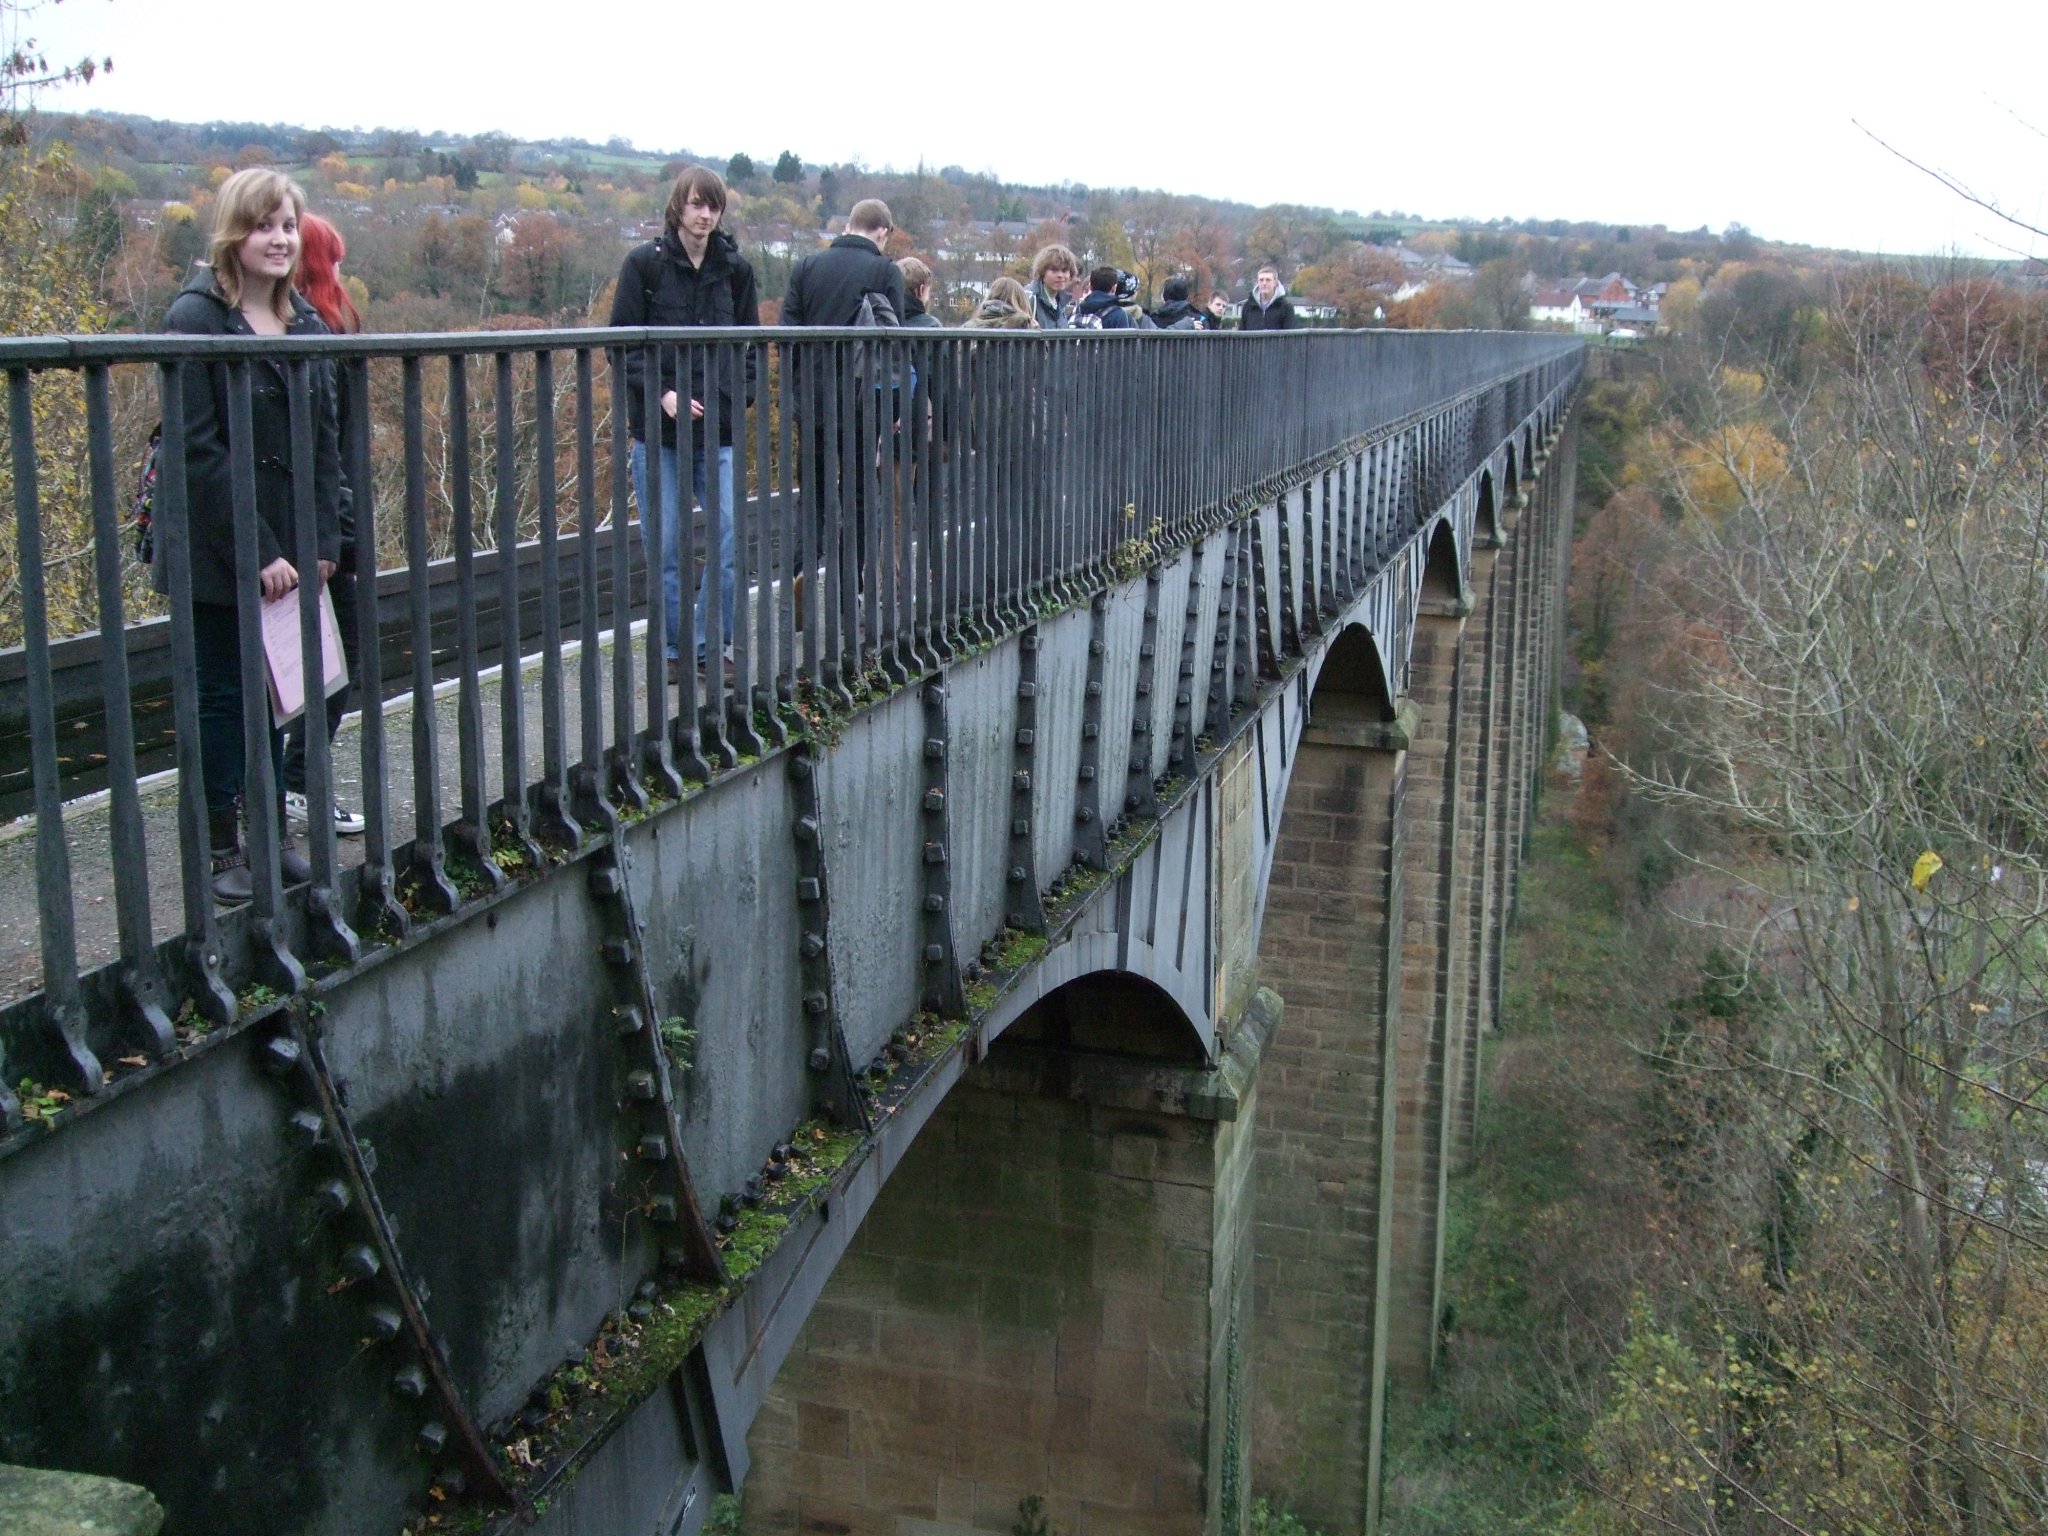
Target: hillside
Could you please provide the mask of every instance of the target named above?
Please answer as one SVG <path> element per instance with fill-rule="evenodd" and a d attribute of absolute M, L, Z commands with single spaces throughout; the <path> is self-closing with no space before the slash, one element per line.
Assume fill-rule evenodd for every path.
<path fill-rule="evenodd" d="M 45 114 L 33 122 L 38 139 L 68 144 L 75 166 L 74 215 L 116 326 L 151 328 L 201 245 L 211 190 L 235 167 L 268 163 L 296 177 L 348 238 L 349 268 L 372 326 L 392 331 L 597 319 L 625 248 L 657 232 L 665 189 L 677 168 L 700 159 L 725 173 L 735 193 L 727 219 L 756 268 L 765 297 L 779 297 L 790 266 L 857 197 L 885 198 L 900 224 L 892 254 L 920 254 L 935 268 L 942 306 L 963 301 L 1000 272 L 1024 269 L 1033 250 L 1053 239 L 1140 275 L 1148 305 L 1167 275 L 1188 276 L 1199 298 L 1215 287 L 1242 294 L 1259 263 L 1276 262 L 1295 292 L 1340 306 L 1344 323 L 1367 323 L 1377 310 L 1389 325 L 1518 325 L 1530 284 L 1618 271 L 1637 283 L 1707 281 L 1727 261 L 1825 260 L 1825 254 L 1769 246 L 1736 225 L 1721 234 L 1562 221 L 1439 222 L 1404 213 L 1246 204 L 1128 189 L 1023 186 L 956 166 L 906 171 L 808 163 L 786 148 L 775 157 L 646 152 L 623 140 L 521 142 L 502 134 L 320 129 L 253 123 L 180 124 L 130 116 Z M 1452 255 L 1479 271 L 1476 280 L 1409 294 L 1383 253 L 1398 243 L 1417 253 Z"/>

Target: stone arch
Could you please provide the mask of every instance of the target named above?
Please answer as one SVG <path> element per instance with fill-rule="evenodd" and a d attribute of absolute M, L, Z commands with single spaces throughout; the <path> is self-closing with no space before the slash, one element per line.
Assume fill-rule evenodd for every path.
<path fill-rule="evenodd" d="M 1511 508 L 1517 504 L 1520 478 L 1516 445 L 1511 442 L 1507 447 L 1505 454 L 1505 465 L 1504 488 L 1505 504 Z"/>
<path fill-rule="evenodd" d="M 1071 980 L 1038 999 L 1003 1032 L 1003 1041 L 1069 1051 L 1108 1053 L 1125 1059 L 1200 1065 L 1208 1059 L 1202 1031 L 1170 994 L 1148 977 L 1121 971 L 1098 971 Z"/>
<path fill-rule="evenodd" d="M 1497 511 L 1493 476 L 1490 467 L 1481 473 L 1476 494 L 1476 505 L 1473 523 L 1475 540 L 1480 545 L 1489 547 L 1498 539 Z M 1509 456 L 1509 473 L 1512 477 L 1512 452 Z"/>
<path fill-rule="evenodd" d="M 1234 1422 L 1247 1373 L 1251 1273 L 1248 1176 L 1255 1105 L 1242 1080 L 1201 1064 L 1199 1038 L 1184 1011 L 1156 984 L 1128 972 L 1090 971 L 1042 995 L 962 1075 L 907 1149 L 825 1287 L 750 1429 L 744 1515 L 748 1532 L 890 1536 L 907 1529 L 1010 1530 L 1023 1498 L 1041 1496 L 1051 1526 L 1152 1535 L 1242 1528 L 1250 1436 Z"/>
<path fill-rule="evenodd" d="M 1428 541 L 1421 593 L 1425 600 L 1436 599 L 1457 602 L 1464 597 L 1464 580 L 1461 560 L 1451 519 L 1439 520 Z"/>
<path fill-rule="evenodd" d="M 1377 723 L 1391 721 L 1395 715 L 1392 675 L 1378 641 L 1366 624 L 1348 624 L 1332 643 L 1318 671 L 1309 703 L 1310 718 L 1340 718 Z"/>

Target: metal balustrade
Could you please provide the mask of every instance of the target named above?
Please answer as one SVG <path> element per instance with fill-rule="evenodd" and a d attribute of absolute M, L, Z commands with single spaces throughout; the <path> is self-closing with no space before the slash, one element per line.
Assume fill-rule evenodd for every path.
<path fill-rule="evenodd" d="M 83 1095 L 102 1091 L 109 1053 L 176 1051 L 179 1015 L 231 1020 L 241 986 L 297 991 L 311 966 L 348 964 L 633 813 L 785 743 L 793 732 L 1130 575 L 1348 447 L 1479 396 L 1486 422 L 1515 421 L 1579 367 L 1572 339 L 1485 333 L 1318 332 L 1266 334 L 624 329 L 302 339 L 107 337 L 0 341 L 8 383 L 19 615 L 33 785 L 41 990 L 0 1011 L 0 1136 L 21 1123 L 9 1085 L 26 1074 Z M 284 887 L 258 609 L 255 472 L 248 443 L 250 364 L 282 363 L 292 406 L 295 566 L 314 568 L 312 369 L 331 368 L 350 405 L 342 462 L 353 492 L 357 548 L 399 558 L 356 586 L 364 697 L 352 761 L 367 822 L 359 863 L 346 864 L 327 816 L 310 818 L 311 883 Z M 664 687 L 665 617 L 657 599 L 633 639 L 638 567 L 626 435 L 601 376 L 623 382 L 628 350 L 647 352 L 645 421 L 660 420 L 659 377 L 721 379 L 750 404 L 734 422 L 736 590 L 731 634 L 712 601 L 707 664 Z M 77 390 L 85 425 L 84 506 L 61 509 L 91 522 L 116 955 L 80 965 L 46 602 L 43 499 L 35 398 L 48 389 Z M 217 910 L 211 886 L 191 614 L 181 370 L 223 369 L 229 392 L 253 901 Z M 170 879 L 146 837 L 125 644 L 125 499 L 136 470 L 115 455 L 109 370 L 152 366 L 163 425 L 157 549 L 168 584 L 169 672 L 177 772 L 177 925 L 151 909 Z M 1441 497 L 1410 465 L 1369 489 L 1372 547 L 1384 559 Z M 411 751 L 389 740 L 380 689 L 391 635 L 410 634 Z M 338 765 L 318 708 L 307 711 L 307 800 L 330 801 Z M 687 623 L 698 562 L 723 532 L 710 516 L 678 520 Z M 453 563 L 454 643 L 436 665 L 434 585 Z M 318 672 L 317 584 L 301 583 L 302 654 Z M 720 441 L 720 389 L 706 389 L 704 440 Z M 476 619 L 489 600 L 500 618 L 487 640 Z M 506 619 L 538 599 L 538 628 Z M 530 545 L 519 559 L 478 557 Z"/>

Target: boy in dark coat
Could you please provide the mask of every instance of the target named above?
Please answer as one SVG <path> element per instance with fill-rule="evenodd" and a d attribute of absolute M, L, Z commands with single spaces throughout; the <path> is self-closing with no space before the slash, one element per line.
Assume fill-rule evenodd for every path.
<path fill-rule="evenodd" d="M 694 349 L 685 386 L 675 347 L 629 348 L 624 380 L 632 471 L 648 568 L 660 571 L 671 681 L 680 681 L 681 596 L 680 539 L 682 509 L 678 422 L 686 402 L 691 424 L 691 474 L 696 502 L 704 508 L 707 558 L 695 605 L 694 641 L 700 666 L 712 651 L 729 652 L 732 634 L 735 574 L 733 444 L 754 396 L 757 362 L 753 346 Z M 619 276 L 609 322 L 612 326 L 759 326 L 759 307 L 754 275 L 730 234 L 720 227 L 728 196 L 722 178 L 705 167 L 690 167 L 677 176 L 666 207 L 664 236 L 629 253 Z M 646 390 L 653 358 L 660 412 L 658 516 L 650 515 Z M 707 495 L 712 447 L 717 455 L 717 500 Z M 709 614 L 713 567 L 718 579 L 718 618 Z M 711 444 L 706 423 L 715 419 L 717 440 Z"/>

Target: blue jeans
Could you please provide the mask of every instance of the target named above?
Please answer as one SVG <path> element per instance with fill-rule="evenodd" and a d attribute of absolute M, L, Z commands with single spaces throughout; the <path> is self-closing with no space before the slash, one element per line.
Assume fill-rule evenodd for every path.
<path fill-rule="evenodd" d="M 679 567 L 681 502 L 677 447 L 660 447 L 661 515 L 658 520 L 648 515 L 647 446 L 637 438 L 631 442 L 630 459 L 648 570 L 660 569 L 667 654 L 672 660 L 680 655 L 681 607 L 681 573 Z M 693 494 L 705 513 L 706 546 L 716 546 L 716 562 L 707 557 L 695 604 L 696 651 L 701 659 L 706 650 L 707 606 L 713 570 L 718 572 L 720 611 L 716 650 L 722 651 L 731 645 L 735 589 L 733 448 L 724 445 L 717 450 L 719 494 L 716 508 L 707 498 L 707 449 L 692 450 Z"/>

